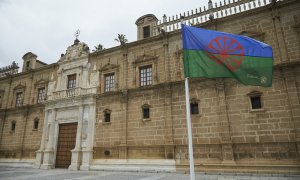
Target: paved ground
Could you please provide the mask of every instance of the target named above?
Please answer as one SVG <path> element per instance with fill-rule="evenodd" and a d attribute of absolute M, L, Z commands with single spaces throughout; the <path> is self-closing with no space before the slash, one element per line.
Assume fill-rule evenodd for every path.
<path fill-rule="evenodd" d="M 14 168 L 0 167 L 0 180 L 56 180 L 63 180 L 67 179 L 78 180 L 189 180 L 189 175 L 180 173 L 155 173 L 133 172 L 118 172 L 96 171 L 69 171 L 65 169 L 60 169 L 44 170 L 28 168 Z M 248 175 L 238 174 L 240 175 L 232 174 L 196 174 L 196 179 L 199 180 L 299 180 L 300 176 L 270 175 L 260 175 L 254 174 Z"/>

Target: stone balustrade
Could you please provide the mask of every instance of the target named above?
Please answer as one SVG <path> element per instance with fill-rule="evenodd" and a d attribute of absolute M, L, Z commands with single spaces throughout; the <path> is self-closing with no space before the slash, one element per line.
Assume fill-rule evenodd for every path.
<path fill-rule="evenodd" d="M 181 13 L 179 15 L 171 16 L 167 17 L 166 15 L 163 16 L 163 20 L 159 20 L 157 24 L 153 29 L 153 35 L 157 35 L 163 32 L 171 32 L 176 30 L 181 29 L 181 18 L 184 18 L 183 21 L 184 24 L 193 25 L 201 24 L 213 19 L 223 18 L 224 17 L 250 10 L 264 6 L 266 6 L 276 2 L 284 1 L 286 0 L 228 0 L 220 1 L 220 3 L 215 3 L 213 4 L 211 0 L 209 0 L 207 7 L 197 8 L 196 9 Z"/>
<path fill-rule="evenodd" d="M 85 95 L 91 94 L 95 94 L 96 93 L 96 89 L 94 88 L 86 88 L 76 87 L 78 88 L 74 88 L 58 91 L 53 92 L 53 96 L 48 100 L 55 100 L 68 98 L 80 96 Z"/>

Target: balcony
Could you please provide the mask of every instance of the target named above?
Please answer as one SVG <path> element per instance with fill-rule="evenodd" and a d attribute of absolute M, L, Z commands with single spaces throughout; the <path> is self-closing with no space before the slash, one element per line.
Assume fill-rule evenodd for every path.
<path fill-rule="evenodd" d="M 68 98 L 80 96 L 85 95 L 92 94 L 96 94 L 96 88 L 86 88 L 76 87 L 78 88 L 73 88 L 65 90 L 57 91 L 53 92 L 53 95 L 51 96 L 49 96 L 49 100 L 55 100 Z"/>

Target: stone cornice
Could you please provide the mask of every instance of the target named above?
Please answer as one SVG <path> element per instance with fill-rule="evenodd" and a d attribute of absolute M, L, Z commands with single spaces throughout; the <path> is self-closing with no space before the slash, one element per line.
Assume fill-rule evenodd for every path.
<path fill-rule="evenodd" d="M 11 78 L 16 78 L 22 76 L 26 76 L 31 74 L 34 73 L 45 70 L 53 68 L 58 66 L 58 64 L 57 63 L 53 63 L 53 64 L 48 65 L 38 68 L 29 70 L 29 71 L 17 73 L 17 74 L 6 76 L 8 77 L 2 77 L 1 76 L 0 81 L 5 80 Z"/>

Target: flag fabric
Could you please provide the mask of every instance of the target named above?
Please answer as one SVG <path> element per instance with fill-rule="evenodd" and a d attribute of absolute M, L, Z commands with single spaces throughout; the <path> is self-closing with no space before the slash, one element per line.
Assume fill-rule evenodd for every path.
<path fill-rule="evenodd" d="M 246 85 L 253 85 L 266 87 L 270 87 L 272 84 L 273 54 L 271 46 L 264 43 L 248 37 L 210 30 L 183 25 L 182 23 L 183 58 L 184 62 L 184 71 L 185 77 L 204 77 L 211 78 L 226 77 L 233 78 Z"/>

